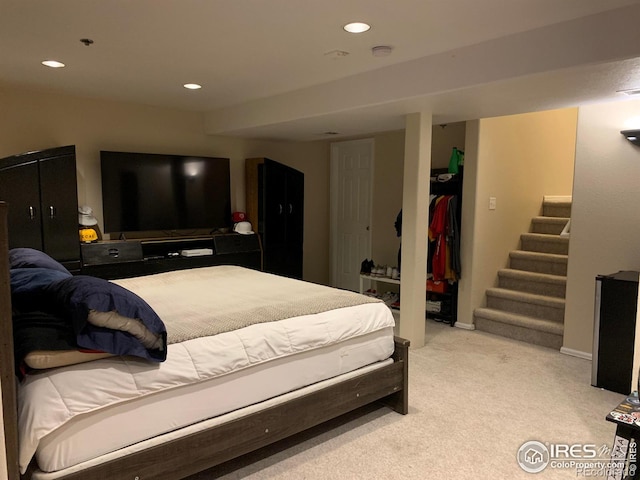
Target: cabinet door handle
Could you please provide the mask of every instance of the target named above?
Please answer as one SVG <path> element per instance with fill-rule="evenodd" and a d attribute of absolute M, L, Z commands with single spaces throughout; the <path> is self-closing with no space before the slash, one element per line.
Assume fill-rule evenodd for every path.
<path fill-rule="evenodd" d="M 50 206 L 49 208 L 50 212 L 50 219 L 54 219 L 55 217 L 55 210 L 54 206 Z"/>
<path fill-rule="evenodd" d="M 29 206 L 29 218 L 30 220 L 34 220 L 35 216 L 35 210 L 33 206 Z"/>

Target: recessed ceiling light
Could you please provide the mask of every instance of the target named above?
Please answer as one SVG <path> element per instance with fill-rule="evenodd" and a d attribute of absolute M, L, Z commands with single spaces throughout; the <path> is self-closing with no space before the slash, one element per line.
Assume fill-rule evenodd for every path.
<path fill-rule="evenodd" d="M 193 83 L 188 83 L 183 85 L 185 89 L 186 88 L 191 90 L 195 90 L 203 88 L 202 87 L 201 85 Z"/>
<path fill-rule="evenodd" d="M 60 68 L 65 67 L 65 64 L 58 61 L 52 60 L 47 60 L 40 62 L 44 65 L 53 68 Z"/>
<path fill-rule="evenodd" d="M 343 29 L 348 32 L 351 33 L 362 33 L 368 31 L 371 27 L 371 26 L 365 23 L 361 22 L 353 22 L 348 24 L 344 25 Z"/>

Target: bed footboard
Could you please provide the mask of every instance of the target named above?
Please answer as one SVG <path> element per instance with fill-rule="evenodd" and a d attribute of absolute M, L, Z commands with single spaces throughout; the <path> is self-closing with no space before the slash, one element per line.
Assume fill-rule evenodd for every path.
<path fill-rule="evenodd" d="M 408 413 L 408 364 L 410 341 L 397 336 L 394 338 L 395 348 L 393 358 L 395 362 L 401 364 L 403 367 L 403 384 L 402 389 L 390 395 L 383 400 L 384 403 L 398 413 L 403 414 L 403 415 Z"/>

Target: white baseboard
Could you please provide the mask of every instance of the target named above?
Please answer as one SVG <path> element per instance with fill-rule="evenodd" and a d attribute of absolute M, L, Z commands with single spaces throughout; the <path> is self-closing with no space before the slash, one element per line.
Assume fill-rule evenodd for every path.
<path fill-rule="evenodd" d="M 457 321 L 456 322 L 454 325 L 455 327 L 467 330 L 475 330 L 475 325 L 473 324 L 465 323 Z"/>
<path fill-rule="evenodd" d="M 564 347 L 561 347 L 560 352 L 564 354 L 584 359 L 592 361 L 592 353 L 589 353 L 576 350 Z"/>
<path fill-rule="evenodd" d="M 572 200 L 572 196 L 570 195 L 544 195 L 543 197 L 543 201 L 550 202 L 571 202 Z"/>

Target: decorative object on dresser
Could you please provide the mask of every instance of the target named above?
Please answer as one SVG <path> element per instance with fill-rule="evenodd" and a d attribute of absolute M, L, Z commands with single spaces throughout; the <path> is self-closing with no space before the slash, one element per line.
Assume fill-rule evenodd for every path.
<path fill-rule="evenodd" d="M 10 248 L 27 247 L 43 251 L 63 265 L 72 272 L 77 272 L 80 267 L 80 253 L 78 237 L 78 214 L 75 146 L 71 145 L 13 155 L 0 160 L 0 199 L 10 205 L 8 224 L 10 233 L 9 244 Z"/>
<path fill-rule="evenodd" d="M 304 173 L 267 158 L 251 158 L 245 160 L 246 178 L 246 197 L 247 219 L 261 237 L 264 256 L 264 271 L 302 279 L 303 263 L 304 192 Z"/>

